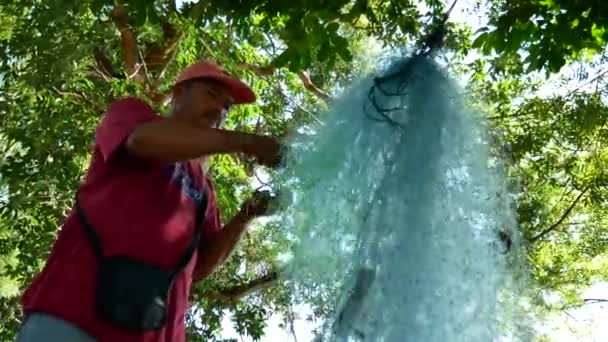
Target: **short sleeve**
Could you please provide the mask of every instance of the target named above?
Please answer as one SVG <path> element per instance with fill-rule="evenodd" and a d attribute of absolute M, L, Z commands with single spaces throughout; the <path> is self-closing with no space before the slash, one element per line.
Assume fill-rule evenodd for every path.
<path fill-rule="evenodd" d="M 109 160 L 123 145 L 128 137 L 139 124 L 153 120 L 162 118 L 155 113 L 151 107 L 143 101 L 136 98 L 124 98 L 113 103 L 103 117 L 101 122 L 96 131 L 96 143 L 99 147 L 103 157 L 104 161 Z"/>

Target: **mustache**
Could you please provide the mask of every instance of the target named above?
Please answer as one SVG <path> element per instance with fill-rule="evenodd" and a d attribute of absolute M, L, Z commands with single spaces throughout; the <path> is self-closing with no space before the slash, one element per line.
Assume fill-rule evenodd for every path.
<path fill-rule="evenodd" d="M 225 110 L 206 110 L 208 111 L 204 111 L 199 117 L 199 120 L 204 121 L 210 122 L 214 125 L 218 126 L 222 125 L 225 121 L 227 117 L 227 111 Z"/>

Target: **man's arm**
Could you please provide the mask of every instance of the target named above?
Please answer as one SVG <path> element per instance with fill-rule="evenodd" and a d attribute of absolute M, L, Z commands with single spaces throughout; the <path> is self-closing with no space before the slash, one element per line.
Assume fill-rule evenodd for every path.
<path fill-rule="evenodd" d="M 199 250 L 197 268 L 194 276 L 195 280 L 201 280 L 206 278 L 227 260 L 246 231 L 248 225 L 252 218 L 246 212 L 240 211 L 220 230 L 215 233 L 205 240 L 204 247 Z"/>
<path fill-rule="evenodd" d="M 244 203 L 242 208 L 238 212 L 222 229 L 216 232 L 204 241 L 202 248 L 199 249 L 199 254 L 193 280 L 198 281 L 206 278 L 227 260 L 246 231 L 248 225 L 254 218 L 270 214 L 268 213 L 270 203 L 273 198 L 268 191 L 261 191 L 255 193 L 253 197 Z"/>
<path fill-rule="evenodd" d="M 208 155 L 223 153 L 243 153 L 259 157 L 260 153 L 272 153 L 272 150 L 278 150 L 278 145 L 274 139 L 267 137 L 212 128 L 199 128 L 174 120 L 158 120 L 144 123 L 136 127 L 126 140 L 126 147 L 129 153 L 142 159 L 158 162 L 175 162 L 193 159 Z"/>

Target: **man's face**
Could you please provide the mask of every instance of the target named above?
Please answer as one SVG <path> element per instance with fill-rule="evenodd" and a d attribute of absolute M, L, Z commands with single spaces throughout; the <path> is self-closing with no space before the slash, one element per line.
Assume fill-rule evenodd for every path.
<path fill-rule="evenodd" d="M 192 82 L 183 88 L 179 98 L 182 115 L 185 119 L 200 127 L 209 128 L 215 128 L 219 127 L 224 123 L 227 114 L 233 102 L 229 89 L 221 83 L 212 81 L 202 80 Z"/>

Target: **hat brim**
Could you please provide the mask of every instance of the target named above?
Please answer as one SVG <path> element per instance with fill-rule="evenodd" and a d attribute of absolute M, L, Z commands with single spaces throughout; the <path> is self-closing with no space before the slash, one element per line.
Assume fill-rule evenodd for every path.
<path fill-rule="evenodd" d="M 234 100 L 234 104 L 241 104 L 252 103 L 256 101 L 256 96 L 252 89 L 245 83 L 238 79 L 227 75 L 213 75 L 208 78 L 213 79 L 223 84 L 228 87 Z"/>

